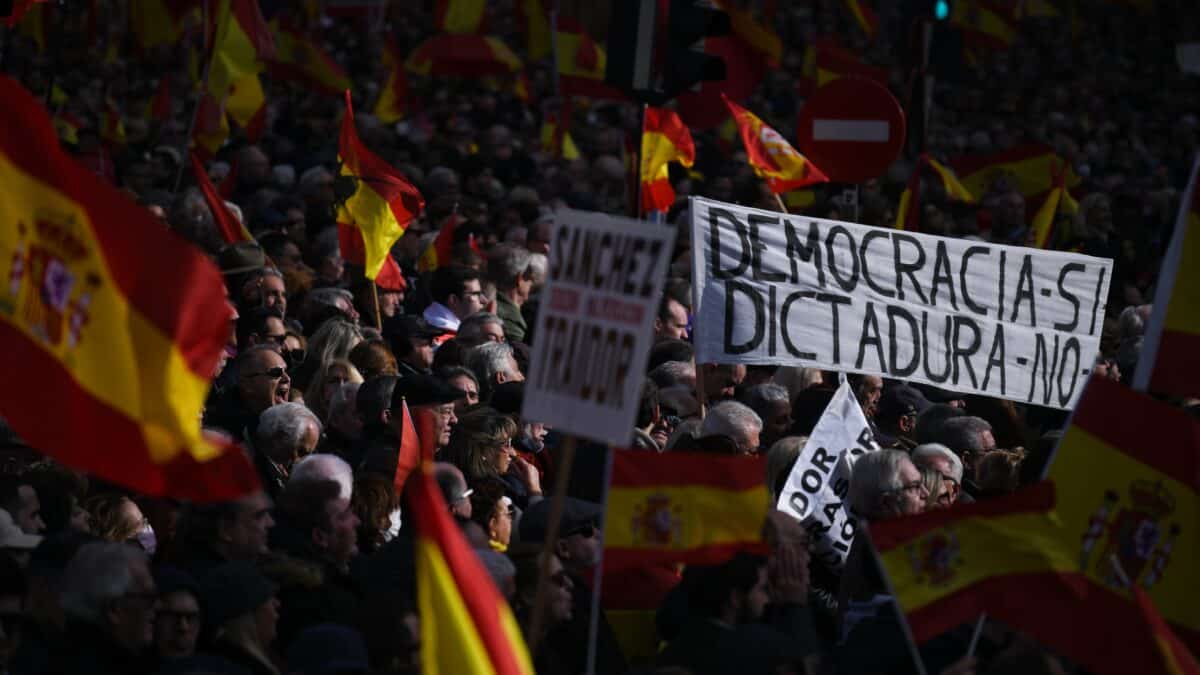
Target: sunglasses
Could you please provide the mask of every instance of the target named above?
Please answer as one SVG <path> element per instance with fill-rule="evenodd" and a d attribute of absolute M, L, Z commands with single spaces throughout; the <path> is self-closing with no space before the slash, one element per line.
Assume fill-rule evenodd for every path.
<path fill-rule="evenodd" d="M 287 374 L 287 369 L 284 367 L 274 367 L 262 372 L 250 373 L 246 377 L 253 377 L 266 376 L 275 379 L 281 378 Z"/>

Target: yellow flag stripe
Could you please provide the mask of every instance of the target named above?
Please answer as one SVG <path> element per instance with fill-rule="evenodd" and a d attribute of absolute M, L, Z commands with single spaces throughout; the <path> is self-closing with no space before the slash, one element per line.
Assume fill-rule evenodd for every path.
<path fill-rule="evenodd" d="M 61 362 L 81 388 L 100 401 L 140 424 L 153 461 L 162 465 L 186 450 L 203 462 L 221 453 L 201 437 L 194 412 L 202 409 L 209 389 L 209 379 L 191 371 L 174 341 L 160 331 L 130 303 L 119 290 L 90 225 L 86 211 L 66 195 L 29 175 L 6 157 L 0 157 L 0 190 L 7 194 L 0 201 L 0 221 L 35 228 L 38 222 L 67 223 L 89 259 L 74 269 L 87 269 L 87 275 L 75 277 L 75 287 L 84 289 L 72 300 L 83 308 L 84 323 L 79 327 L 77 344 L 70 346 L 75 306 L 59 313 L 42 298 L 42 276 L 49 274 L 50 259 L 31 260 L 15 297 L 12 282 L 0 298 L 0 313 L 20 314 L 12 324 L 29 336 L 29 340 Z M 0 228 L 0 250 L 35 253 L 18 227 Z M 57 331 L 62 337 L 53 346 L 35 332 Z M 145 368 L 147 364 L 166 364 L 161 368 Z M 177 444 L 179 438 L 187 439 L 186 448 Z M 11 265 L 11 255 L 2 261 Z"/>
<path fill-rule="evenodd" d="M 657 548 L 653 543 L 647 543 L 641 529 L 651 504 L 667 504 L 672 533 L 670 547 L 681 550 L 699 547 L 738 543 L 758 538 L 770 500 L 765 488 L 738 491 L 708 488 L 703 486 L 634 488 L 615 486 L 611 489 L 605 523 L 605 545 L 614 548 Z"/>

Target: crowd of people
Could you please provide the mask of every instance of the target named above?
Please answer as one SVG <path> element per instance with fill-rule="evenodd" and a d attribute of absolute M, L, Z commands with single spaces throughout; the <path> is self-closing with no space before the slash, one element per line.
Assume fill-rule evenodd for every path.
<path fill-rule="evenodd" d="M 229 201 L 257 241 L 224 244 L 202 195 L 181 175 L 193 99 L 178 95 L 166 120 L 140 117 L 135 110 L 166 77 L 185 92 L 188 74 L 178 45 L 96 59 L 84 16 L 67 10 L 45 52 L 14 30 L 4 33 L 4 68 L 40 95 L 55 86 L 67 94 L 56 110 L 84 120 L 68 149 L 216 260 L 238 314 L 202 420 L 241 442 L 261 480 L 262 492 L 230 503 L 199 504 L 135 494 L 63 466 L 6 432 L 0 502 L 0 673 L 379 673 L 420 671 L 413 527 L 393 486 L 405 407 L 432 417 L 436 481 L 454 519 L 519 620 L 539 673 L 586 673 L 596 567 L 602 553 L 604 447 L 580 446 L 558 532 L 548 532 L 561 433 L 521 414 L 555 210 L 565 207 L 629 215 L 637 193 L 626 166 L 627 138 L 637 138 L 638 108 L 630 102 L 574 101 L 569 131 L 582 156 L 568 159 L 542 145 L 541 126 L 556 78 L 546 63 L 529 63 L 530 104 L 498 79 L 413 78 L 405 119 L 389 126 L 368 113 L 387 73 L 378 56 L 386 36 L 407 51 L 434 31 L 429 3 L 390 3 L 369 32 L 358 19 L 320 18 L 309 28 L 353 79 L 360 137 L 419 187 L 427 205 L 391 250 L 405 279 L 376 285 L 342 257 L 335 225 L 338 99 L 268 76 L 266 133 L 252 143 L 239 130 L 208 167 L 214 182 L 231 181 Z M 1010 49 L 985 53 L 940 81 L 933 93 L 927 151 L 941 158 L 1006 150 L 1031 141 L 1049 144 L 1082 176 L 1080 213 L 1061 226 L 1056 244 L 1116 260 L 1096 376 L 1127 380 L 1136 363 L 1157 267 L 1200 134 L 1196 85 L 1177 72 L 1169 46 L 1200 29 L 1185 1 L 1154 3 L 1153 11 L 1103 0 L 1081 0 L 1057 16 L 1025 20 Z M 794 519 L 772 512 L 764 526 L 769 555 L 740 554 L 720 565 L 641 570 L 605 584 L 604 608 L 651 607 L 650 650 L 634 646 L 618 612 L 598 614 L 594 672 L 908 672 L 915 667 L 895 616 L 871 603 L 887 591 L 869 555 L 857 541 L 843 570 L 831 572 L 809 557 L 809 535 Z M 681 232 L 658 314 L 632 445 L 644 451 L 766 455 L 766 487 L 776 496 L 838 384 L 838 374 L 809 368 L 696 363 L 692 345 L 688 195 L 777 209 L 737 148 L 727 148 L 714 130 L 694 130 L 698 158 L 693 172 L 672 174 L 679 201 L 666 216 Z M 1064 412 L 864 375 L 850 379 L 882 450 L 857 461 L 847 499 L 855 515 L 869 522 L 1007 494 L 1039 478 L 1066 417 Z M 769 72 L 744 104 L 789 138 L 799 106 L 805 45 L 829 35 L 886 69 L 898 95 L 906 85 L 902 17 L 884 12 L 882 35 L 868 42 L 840 1 L 822 0 L 773 8 L 769 23 L 785 44 L 781 67 Z M 921 230 L 1009 243 L 1027 241 L 1028 206 L 1011 181 L 1001 177 L 977 205 L 960 205 L 926 184 Z M 987 629 L 974 658 L 963 659 L 970 632 L 953 631 L 920 648 L 930 672 L 1057 673 L 1072 667 L 1018 633 L 997 625 Z M 905 160 L 863 187 L 857 219 L 889 228 L 913 163 Z M 431 272 L 417 272 L 417 260 L 452 219 L 456 226 L 451 256 Z M 492 29 L 520 52 L 523 42 L 508 2 L 488 9 Z M 119 148 L 103 140 L 99 121 L 109 99 L 124 109 L 125 136 Z M 856 216 L 833 189 L 820 188 L 808 213 L 847 220 Z M 549 569 L 548 619 L 532 634 L 533 602 L 544 565 Z M 129 47 L 133 40 L 115 14 L 102 39 Z M 776 3 L 751 3 L 760 17 Z"/>

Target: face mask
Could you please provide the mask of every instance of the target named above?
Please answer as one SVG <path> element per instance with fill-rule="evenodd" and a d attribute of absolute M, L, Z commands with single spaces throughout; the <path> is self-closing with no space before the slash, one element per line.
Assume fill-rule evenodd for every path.
<path fill-rule="evenodd" d="M 137 534 L 135 538 L 140 547 L 145 551 L 148 556 L 152 556 L 155 554 L 157 545 L 156 535 L 152 526 L 147 522 L 141 530 Z"/>

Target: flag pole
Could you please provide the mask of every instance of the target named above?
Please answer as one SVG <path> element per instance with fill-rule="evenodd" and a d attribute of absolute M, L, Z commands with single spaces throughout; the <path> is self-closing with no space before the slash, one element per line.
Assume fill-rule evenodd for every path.
<path fill-rule="evenodd" d="M 565 435 L 561 454 L 555 466 L 556 475 L 551 505 L 539 565 L 539 572 L 530 627 L 529 650 L 531 654 L 536 653 L 545 621 L 549 576 L 549 557 L 553 553 L 560 527 L 564 509 L 567 485 L 576 448 L 576 438 L 572 435 Z"/>
<path fill-rule="evenodd" d="M 780 211 L 783 213 L 789 213 L 785 203 L 779 193 L 772 193 L 775 199 Z"/>
<path fill-rule="evenodd" d="M 644 142 L 646 113 L 648 104 L 643 103 L 639 110 L 638 142 L 634 150 L 634 158 L 637 171 L 637 184 L 635 198 L 634 211 L 636 218 L 640 220 L 643 214 L 642 193 L 644 176 L 642 175 L 643 149 Z"/>
<path fill-rule="evenodd" d="M 374 280 L 367 278 L 371 285 L 373 305 L 374 307 L 375 327 L 382 331 L 382 325 L 380 305 L 378 294 L 378 287 Z"/>
<path fill-rule="evenodd" d="M 592 592 L 592 602 L 588 637 L 587 663 L 586 675 L 594 675 L 596 664 L 601 601 L 601 593 L 603 578 L 604 548 L 607 527 L 601 526 L 599 534 L 600 544 Z M 606 513 L 610 491 L 615 453 L 616 449 L 610 445 L 607 450 L 603 482 L 603 490 L 601 502 L 602 513 Z"/>
<path fill-rule="evenodd" d="M 189 152 L 189 148 L 196 126 L 200 107 L 206 91 L 211 68 L 212 54 L 208 53 L 207 32 L 210 15 L 209 0 L 203 0 L 201 4 L 202 14 L 201 36 L 202 50 L 206 55 L 199 94 L 194 105 L 187 132 L 185 137 L 183 150 L 185 154 Z M 172 193 L 177 194 L 180 187 L 185 163 L 181 162 L 177 172 Z M 219 113 L 224 116 L 225 100 L 222 99 Z M 216 34 L 218 27 L 214 27 L 213 35 L 214 42 Z"/>

